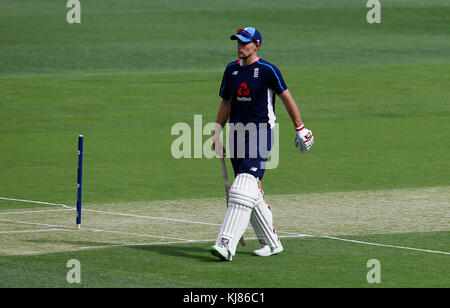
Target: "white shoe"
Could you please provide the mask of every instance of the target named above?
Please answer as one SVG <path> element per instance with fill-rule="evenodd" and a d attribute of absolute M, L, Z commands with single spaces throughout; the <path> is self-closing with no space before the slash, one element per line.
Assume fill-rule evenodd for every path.
<path fill-rule="evenodd" d="M 266 245 L 261 248 L 257 250 L 253 251 L 253 254 L 258 256 L 265 257 L 280 253 L 281 252 L 283 251 L 283 246 L 281 245 L 281 241 L 278 241 L 279 245 L 279 246 L 273 249 L 268 245 Z"/>
<path fill-rule="evenodd" d="M 212 254 L 220 259 L 220 260 L 225 261 L 232 261 L 232 256 L 230 251 L 226 248 L 222 246 L 219 246 L 215 245 L 210 248 L 211 255 Z"/>

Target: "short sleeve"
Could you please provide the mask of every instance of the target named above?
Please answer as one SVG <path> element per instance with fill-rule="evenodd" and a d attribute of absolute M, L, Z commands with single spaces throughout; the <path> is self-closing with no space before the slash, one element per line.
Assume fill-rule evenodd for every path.
<path fill-rule="evenodd" d="M 219 95 L 222 98 L 226 100 L 230 100 L 231 95 L 230 93 L 230 89 L 228 73 L 228 67 L 227 67 L 224 72 L 220 88 Z"/>
<path fill-rule="evenodd" d="M 278 95 L 284 92 L 287 88 L 287 87 L 281 73 L 277 67 L 273 65 L 269 66 L 273 74 L 270 79 L 269 82 L 269 87 L 273 89 L 277 94 Z"/>

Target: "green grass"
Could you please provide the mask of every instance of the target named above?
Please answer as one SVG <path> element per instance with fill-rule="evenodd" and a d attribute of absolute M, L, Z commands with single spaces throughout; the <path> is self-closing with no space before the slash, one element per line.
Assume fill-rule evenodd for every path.
<path fill-rule="evenodd" d="M 300 155 L 295 148 L 291 121 L 278 99 L 276 109 L 280 131 L 280 161 L 277 168 L 267 171 L 263 186 L 267 195 L 300 194 L 366 191 L 450 186 L 449 168 L 450 92 L 448 85 L 450 73 L 450 30 L 448 1 L 397 0 L 382 4 L 382 24 L 372 26 L 366 22 L 366 0 L 334 1 L 166 1 L 82 0 L 81 25 L 67 25 L 65 1 L 0 0 L 0 196 L 69 204 L 75 204 L 76 158 L 76 136 L 85 134 L 84 202 L 89 205 L 196 199 L 221 198 L 223 194 L 218 161 L 214 159 L 174 159 L 169 152 L 175 137 L 169 132 L 173 124 L 184 121 L 193 127 L 194 114 L 203 115 L 203 124 L 215 121 L 219 101 L 218 90 L 225 65 L 236 58 L 236 46 L 228 37 L 239 27 L 254 25 L 263 33 L 263 45 L 259 55 L 279 67 L 300 109 L 306 126 L 314 132 L 316 143 L 309 154 Z M 69 258 L 79 258 L 83 267 L 83 287 L 141 286 L 156 287 L 338 287 L 369 286 L 365 280 L 367 259 L 376 258 L 382 262 L 382 287 L 448 287 L 448 256 L 348 243 L 318 238 L 285 240 L 286 252 L 272 259 L 258 259 L 250 255 L 251 247 L 245 249 L 231 264 L 214 262 L 208 251 L 209 243 L 202 243 L 101 249 L 28 256 L 0 256 L 0 286 L 65 286 L 66 263 Z M 415 226 L 418 214 L 410 222 L 412 233 L 398 232 L 395 225 L 383 234 L 365 234 L 365 230 L 357 230 L 352 238 L 395 245 L 448 251 L 448 230 Z M 15 244 L 42 244 L 46 237 L 35 240 L 25 234 L 17 236 Z M 23 209 L 31 206 L 0 200 L 0 210 Z M 190 216 L 211 211 L 206 205 L 182 211 Z M 131 240 L 112 236 L 104 239 L 105 244 Z M 18 226 L 2 221 L 0 225 L 2 232 Z M 424 204 L 424 217 L 436 215 Z M 304 220 L 293 220 L 292 225 L 308 225 Z M 440 218 L 449 216 L 444 205 Z M 257 271 L 262 266 L 268 269 L 268 274 Z M 101 241 L 89 238 L 90 246 Z M 217 235 L 214 227 L 208 238 Z"/>
<path fill-rule="evenodd" d="M 449 7 L 446 0 L 427 1 L 427 6 L 420 1 L 389 1 L 382 10 L 382 24 L 372 26 L 366 22 L 367 9 L 365 0 L 333 1 L 248 1 L 244 3 L 236 0 L 223 3 L 219 1 L 154 1 L 148 2 L 115 0 L 101 1 L 85 0 L 82 4 L 82 19 L 80 25 L 71 25 L 66 22 L 66 9 L 64 3 L 47 0 L 39 1 L 19 0 L 12 4 L 4 1 L 1 5 L 2 74 L 14 75 L 69 74 L 82 74 L 98 72 L 143 72 L 179 69 L 222 70 L 235 54 L 235 45 L 228 40 L 230 34 L 246 24 L 256 26 L 263 34 L 262 56 L 281 66 L 314 67 L 320 66 L 358 64 L 411 64 L 448 62 L 448 37 L 450 29 L 447 18 Z"/>
<path fill-rule="evenodd" d="M 177 122 L 187 122 L 192 128 L 195 114 L 203 115 L 203 124 L 215 121 L 218 104 L 217 93 L 221 72 L 178 72 L 159 74 L 132 74 L 66 77 L 42 77 L 4 79 L 0 85 L 4 98 L 0 110 L 5 120 L 1 122 L 2 159 L 0 165 L 3 171 L 0 175 L 3 195 L 57 202 L 74 202 L 73 184 L 76 178 L 76 135 L 85 134 L 85 202 L 119 202 L 210 197 L 216 197 L 221 193 L 218 162 L 211 159 L 174 159 L 170 152 L 171 144 L 178 136 L 171 136 L 171 127 Z M 448 91 L 444 86 L 446 72 L 450 72 L 450 65 L 371 66 L 335 67 L 331 69 L 315 68 L 283 69 L 291 93 L 296 97 L 306 124 L 315 134 L 317 141 L 311 154 L 300 155 L 293 145 L 294 134 L 291 122 L 279 101 L 277 107 L 280 129 L 280 161 L 277 169 L 267 171 L 265 180 L 267 192 L 271 194 L 401 188 L 449 185 L 447 152 L 450 147 L 446 132 L 450 129 Z M 196 171 L 200 169 L 211 171 L 194 180 Z"/>
<path fill-rule="evenodd" d="M 255 257 L 251 253 L 257 244 L 253 241 L 247 248 L 240 248 L 241 252 L 231 263 L 218 261 L 209 254 L 209 244 L 190 244 L 143 246 L 142 247 L 105 249 L 89 251 L 9 258 L 1 257 L 0 273 L 3 278 L 0 287 L 174 287 L 195 288 L 199 287 L 218 288 L 228 287 L 247 288 L 267 288 L 334 287 L 448 287 L 449 256 L 437 255 L 420 252 L 397 250 L 393 248 L 373 247 L 319 238 L 283 240 L 286 252 L 268 259 Z M 394 242 L 401 238 L 400 242 L 429 246 L 433 242 L 442 242 L 448 245 L 449 231 L 439 233 L 386 235 L 376 236 L 353 236 L 356 240 Z M 81 264 L 81 284 L 70 285 L 65 280 L 68 269 L 65 264 L 71 259 L 78 259 Z M 370 268 L 366 267 L 367 261 L 375 258 L 381 262 L 381 283 L 377 285 L 367 283 L 366 276 Z"/>

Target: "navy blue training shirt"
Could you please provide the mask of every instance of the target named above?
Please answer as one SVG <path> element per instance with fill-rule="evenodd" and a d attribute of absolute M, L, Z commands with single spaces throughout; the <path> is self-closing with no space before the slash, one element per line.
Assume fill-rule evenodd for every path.
<path fill-rule="evenodd" d="M 235 61 L 228 64 L 224 72 L 219 94 L 222 98 L 231 102 L 231 111 L 229 123 L 241 123 L 245 125 L 249 123 L 269 123 L 272 129 L 275 123 L 275 94 L 279 95 L 287 89 L 287 87 L 280 72 L 276 66 L 262 59 L 258 58 L 255 62 L 248 66 L 242 66 L 242 60 Z"/>

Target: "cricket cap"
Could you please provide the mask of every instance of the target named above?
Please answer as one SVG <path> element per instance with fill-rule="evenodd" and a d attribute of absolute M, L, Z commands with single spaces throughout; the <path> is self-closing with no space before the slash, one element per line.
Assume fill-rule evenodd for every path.
<path fill-rule="evenodd" d="M 252 42 L 252 41 L 256 43 L 262 44 L 262 37 L 259 31 L 257 30 L 253 27 L 247 27 L 243 29 L 238 29 L 236 34 L 231 35 L 230 38 L 232 40 L 239 40 L 245 43 Z"/>

